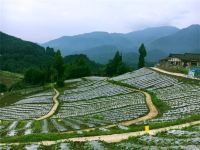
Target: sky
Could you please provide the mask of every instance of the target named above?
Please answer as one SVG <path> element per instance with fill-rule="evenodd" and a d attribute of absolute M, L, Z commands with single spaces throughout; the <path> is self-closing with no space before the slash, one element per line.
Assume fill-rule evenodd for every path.
<path fill-rule="evenodd" d="M 193 24 L 200 24 L 200 0 L 0 0 L 0 31 L 4 32 L 11 35 L 19 37 L 23 39 L 39 43 L 42 43 L 62 36 L 73 35 L 96 31 L 101 31 L 123 33 L 139 30 L 150 27 L 163 26 L 175 26 L 179 28 L 183 28 Z"/>

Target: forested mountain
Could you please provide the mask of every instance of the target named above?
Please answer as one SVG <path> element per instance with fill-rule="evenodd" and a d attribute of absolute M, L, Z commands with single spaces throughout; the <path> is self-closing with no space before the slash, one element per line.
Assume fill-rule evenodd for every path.
<path fill-rule="evenodd" d="M 88 33 L 72 36 L 64 36 L 54 40 L 52 40 L 41 45 L 45 46 L 44 47 L 48 46 L 61 49 L 61 50 L 64 55 L 74 53 L 79 53 L 83 52 L 89 54 L 90 50 L 92 54 L 93 49 L 95 52 L 97 48 L 98 49 L 104 53 L 105 50 L 103 50 L 104 48 L 108 50 L 108 46 L 110 46 L 110 50 L 112 51 L 113 47 L 115 47 L 123 52 L 128 52 L 132 51 L 136 52 L 138 47 L 142 42 L 144 43 L 148 43 L 158 38 L 174 33 L 180 29 L 176 29 L 178 28 L 165 26 L 163 27 L 149 28 L 144 30 L 132 32 L 126 34 L 118 33 L 97 32 L 94 32 Z"/>
<path fill-rule="evenodd" d="M 2 32 L 0 32 L 0 70 L 5 70 L 15 72 L 24 72 L 27 68 L 37 66 L 37 67 L 45 65 L 49 63 L 52 59 L 53 58 L 52 53 L 46 52 L 44 48 L 34 43 L 17 38 L 9 35 Z"/>
<path fill-rule="evenodd" d="M 128 33 L 125 35 L 129 40 L 134 41 L 134 46 L 135 44 L 138 48 L 138 44 L 139 46 L 142 42 L 143 43 L 147 44 L 155 40 L 164 36 L 170 35 L 178 31 L 179 31 L 179 29 L 175 27 L 167 26 L 163 26 L 161 27 L 155 27 L 149 28 L 142 30 Z"/>
<path fill-rule="evenodd" d="M 179 29 L 175 27 L 165 26 L 161 27 L 149 28 L 139 31 L 132 32 L 125 34 L 118 33 L 96 32 L 89 33 L 73 36 L 65 36 L 58 39 L 47 42 L 41 45 L 45 46 L 44 47 L 48 46 L 58 48 L 60 48 L 64 55 L 69 54 L 80 54 L 82 53 L 87 55 L 91 59 L 99 63 L 107 63 L 109 59 L 111 59 L 114 54 L 118 49 L 123 55 L 128 56 L 131 52 L 135 56 L 132 61 L 129 56 L 123 60 L 127 62 L 132 62 L 138 57 L 134 54 L 138 51 L 139 44 L 144 43 L 147 49 L 148 54 L 146 58 L 148 62 L 157 62 L 161 58 L 166 56 L 170 53 L 177 52 L 177 53 L 192 52 L 199 52 L 200 48 L 199 44 L 200 42 L 200 34 L 199 25 L 192 25 L 187 28 L 179 30 Z"/>
<path fill-rule="evenodd" d="M 138 63 L 138 47 L 142 41 L 145 45 L 147 50 L 147 57 L 146 59 L 148 63 L 155 62 L 171 53 L 178 53 L 191 52 L 200 53 L 200 25 L 192 25 L 188 27 L 180 30 L 174 27 L 163 27 L 151 28 L 139 31 L 137 31 L 125 34 L 115 33 L 99 32 L 95 32 L 89 33 L 73 36 L 66 36 L 43 44 L 44 47 L 48 46 L 56 48 L 60 48 L 63 55 L 70 54 L 84 54 L 88 56 L 81 55 L 69 56 L 64 59 L 68 61 L 81 57 L 88 62 L 94 61 L 98 63 L 105 64 L 113 57 L 117 50 L 122 54 L 123 60 L 126 63 L 132 66 Z M 5 70 L 15 72 L 24 72 L 27 68 L 34 67 L 47 66 L 51 63 L 54 54 L 54 50 L 50 48 L 46 49 L 38 44 L 23 40 L 6 34 L 0 31 L 0 70 Z M 88 60 L 91 59 L 92 61 Z"/>
<path fill-rule="evenodd" d="M 193 52 L 197 52 L 197 50 L 200 54 L 200 25 L 192 25 L 179 31 L 175 33 L 158 39 L 154 41 L 148 46 L 150 49 L 157 50 L 162 50 L 168 53 L 176 53 Z"/>
<path fill-rule="evenodd" d="M 64 36 L 60 38 L 42 44 L 44 47 L 49 46 L 55 48 L 61 49 L 62 53 L 65 55 L 71 54 L 75 52 L 79 52 L 93 48 L 106 45 L 112 45 L 122 49 L 125 48 L 127 48 L 134 47 L 133 43 L 129 39 L 125 38 L 123 34 L 110 34 L 106 32 L 91 32 L 93 33 L 88 33 L 72 36 Z"/>
<path fill-rule="evenodd" d="M 96 62 L 103 64 L 105 64 L 113 57 L 117 50 L 119 50 L 116 46 L 110 45 L 101 45 L 103 46 L 94 47 L 84 51 L 82 51 L 78 52 L 86 55 L 90 58 L 90 59 L 95 61 Z"/>

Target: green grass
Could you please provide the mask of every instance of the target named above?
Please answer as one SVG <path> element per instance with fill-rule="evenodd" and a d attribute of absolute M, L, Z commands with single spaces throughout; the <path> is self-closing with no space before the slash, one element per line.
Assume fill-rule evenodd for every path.
<path fill-rule="evenodd" d="M 158 116 L 156 117 L 159 117 L 163 115 L 163 113 L 164 113 L 171 109 L 171 107 L 165 102 L 157 98 L 156 94 L 152 93 L 154 92 L 149 92 L 148 90 L 148 92 L 151 96 L 153 104 L 155 105 L 158 111 Z"/>
<path fill-rule="evenodd" d="M 7 72 L 9 71 L 4 71 L 0 70 L 0 83 L 2 83 L 6 85 L 8 87 L 9 87 L 15 83 L 16 83 L 22 80 L 23 79 L 23 75 L 15 73 Z"/>
<path fill-rule="evenodd" d="M 161 66 L 157 66 L 158 68 L 171 72 L 179 73 L 186 74 L 187 76 L 189 69 L 186 68 L 181 66 L 167 66 L 169 67 Z"/>
<path fill-rule="evenodd" d="M 38 133 L 42 131 L 42 121 L 34 121 L 33 124 L 32 129 L 33 127 L 33 132 L 36 133 Z"/>
<path fill-rule="evenodd" d="M 23 95 L 19 93 L 5 93 L 4 96 L 3 95 L 0 99 L 0 107 L 3 107 L 8 106 L 18 101 L 23 98 Z"/>
<path fill-rule="evenodd" d="M 93 115 L 92 118 L 100 120 L 104 120 L 104 116 L 100 115 Z"/>
<path fill-rule="evenodd" d="M 36 87 L 34 88 L 38 88 L 38 89 L 28 92 L 27 91 L 27 94 L 22 92 L 21 90 L 17 91 L 9 92 L 4 93 L 4 95 L 0 97 L 0 107 L 5 107 L 15 103 L 28 96 L 39 93 L 49 90 L 51 87 L 47 85 L 48 86 L 38 87 L 40 88 Z M 27 90 L 28 91 L 29 89 L 28 87 L 27 89 L 23 89 L 23 90 Z"/>

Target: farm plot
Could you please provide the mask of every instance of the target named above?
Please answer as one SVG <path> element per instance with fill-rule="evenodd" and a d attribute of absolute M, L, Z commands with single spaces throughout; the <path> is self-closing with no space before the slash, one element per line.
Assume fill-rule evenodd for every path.
<path fill-rule="evenodd" d="M 78 117 L 83 116 L 83 118 L 91 118 L 94 116 L 100 116 L 106 120 L 106 121 L 113 122 L 132 119 L 144 115 L 148 112 L 148 110 L 145 103 L 145 98 L 143 94 L 138 92 L 133 92 L 135 93 L 131 93 L 124 95 L 120 95 L 108 97 L 89 100 L 73 102 L 69 103 L 65 103 L 61 106 L 59 111 L 55 118 L 61 118 Z"/>
<path fill-rule="evenodd" d="M 119 94 L 126 94 L 131 92 L 131 90 L 127 88 L 115 85 L 112 84 L 105 81 L 84 81 L 88 83 L 84 83 L 81 85 L 77 87 L 79 88 L 71 90 L 66 90 L 63 95 L 60 96 L 60 100 L 64 102 L 70 102 L 74 101 L 87 100 L 96 98 L 100 97 L 113 96 Z"/>
<path fill-rule="evenodd" d="M 52 106 L 53 106 L 52 95 L 53 97 L 53 92 L 47 92 L 49 93 L 44 93 L 38 94 L 31 96 L 25 98 L 9 106 L 8 106 L 1 108 L 0 109 L 0 120 L 20 120 L 31 119 L 35 119 L 48 113 Z"/>
<path fill-rule="evenodd" d="M 112 84 L 108 82 L 103 78 L 92 77 L 92 78 L 86 77 L 88 78 L 72 85 L 77 88 L 69 90 L 65 90 L 64 93 L 59 98 L 61 102 L 58 113 L 51 118 L 57 119 L 61 118 L 65 125 L 69 126 L 73 129 L 78 129 L 82 127 L 94 127 L 96 126 L 110 124 L 126 120 L 128 120 L 143 116 L 148 113 L 148 109 L 145 102 L 145 98 L 144 94 L 129 88 L 116 85 Z M 75 126 L 71 121 L 75 123 Z"/>
<path fill-rule="evenodd" d="M 163 116 L 152 120 L 153 121 L 169 121 L 181 118 L 187 115 L 197 114 L 200 113 L 200 86 L 180 82 L 176 79 L 165 75 L 162 75 L 150 69 L 144 68 L 128 74 L 120 75 L 122 76 L 112 78 L 112 80 L 118 81 L 140 88 L 145 89 L 152 92 L 156 94 L 159 99 L 167 103 L 170 107 L 168 111 L 163 114 Z"/>

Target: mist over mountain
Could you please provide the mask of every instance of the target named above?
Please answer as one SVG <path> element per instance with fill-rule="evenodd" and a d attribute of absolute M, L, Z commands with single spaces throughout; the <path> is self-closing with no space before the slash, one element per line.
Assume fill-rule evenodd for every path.
<path fill-rule="evenodd" d="M 87 33 L 79 35 L 71 36 L 66 36 L 50 41 L 43 44 L 41 44 L 45 47 L 49 46 L 55 48 L 55 49 L 59 49 L 62 51 L 63 55 L 67 55 L 76 52 L 78 52 L 101 46 L 106 45 L 113 45 L 119 48 L 125 48 L 134 47 L 132 41 L 126 38 L 125 38 L 123 34 L 110 34 L 106 32 L 94 32 L 90 33 Z"/>
<path fill-rule="evenodd" d="M 200 25 L 192 25 L 188 27 L 178 31 L 176 33 L 166 36 L 160 38 L 154 41 L 148 45 L 149 48 L 153 50 L 162 50 L 168 53 L 176 53 L 193 52 L 199 52 L 200 54 Z"/>
<path fill-rule="evenodd" d="M 106 64 L 114 55 L 116 51 L 122 52 L 123 61 L 130 65 L 137 64 L 138 58 L 138 48 L 142 42 L 145 44 L 147 51 L 147 62 L 158 62 L 158 60 L 166 56 L 170 53 L 183 53 L 187 52 L 200 53 L 200 25 L 192 25 L 188 27 L 183 29 L 179 29 L 175 27 L 171 27 L 167 26 L 161 27 L 150 28 L 125 34 L 119 33 L 95 32 L 82 34 L 74 36 L 65 36 L 42 44 L 43 48 L 37 44 L 14 37 L 1 32 L 0 31 L 1 39 L 1 63 L 0 68 L 8 70 L 20 71 L 29 66 L 35 65 L 42 64 L 42 62 L 48 62 L 52 57 L 46 54 L 44 47 L 52 47 L 56 49 L 60 49 L 63 55 L 79 54 L 83 54 L 87 55 L 89 59 L 101 64 Z"/>
<path fill-rule="evenodd" d="M 142 43 L 148 44 L 148 43 L 152 42 L 157 39 L 162 37 L 165 36 L 172 34 L 178 31 L 179 31 L 179 29 L 175 27 L 169 26 L 163 26 L 161 27 L 155 27 L 149 28 L 142 30 L 128 33 L 124 36 L 130 40 L 135 42 L 133 43 L 137 46 Z"/>
<path fill-rule="evenodd" d="M 105 45 L 111 45 L 115 46 L 119 49 L 122 49 L 122 51 L 127 51 L 127 49 L 135 50 L 138 46 L 138 44 L 144 43 L 148 43 L 154 40 L 167 35 L 174 33 L 180 29 L 173 27 L 168 26 L 164 26 L 162 27 L 148 28 L 143 30 L 132 32 L 126 34 L 118 33 L 97 32 L 94 32 L 88 33 L 72 36 L 64 36 L 59 38 L 42 44 L 45 47 L 49 46 L 55 48 L 61 49 L 64 55 L 76 52 L 78 52 Z"/>
<path fill-rule="evenodd" d="M 179 29 L 175 27 L 168 26 L 164 26 L 162 27 L 158 27 L 143 29 L 145 30 L 136 31 L 124 34 L 120 33 L 95 32 L 88 33 L 72 36 L 63 36 L 63 37 L 41 44 L 45 47 L 49 46 L 61 50 L 63 55 L 76 54 L 85 54 L 91 59 L 99 63 L 107 63 L 109 59 L 111 59 L 117 50 L 121 52 L 125 55 L 127 55 L 124 53 L 131 53 L 129 52 L 137 53 L 138 48 L 141 43 L 150 44 L 151 42 L 164 36 L 170 35 L 179 31 Z M 153 55 L 152 61 L 157 61 L 159 57 Z M 163 56 L 163 51 L 162 54 L 158 54 L 159 56 Z M 128 61 L 130 60 L 126 60 L 124 61 Z"/>

